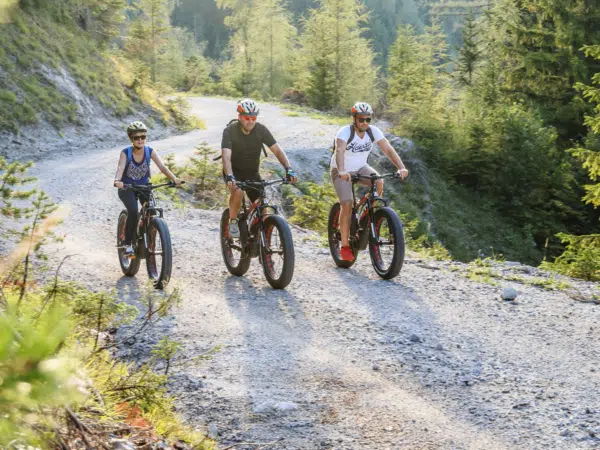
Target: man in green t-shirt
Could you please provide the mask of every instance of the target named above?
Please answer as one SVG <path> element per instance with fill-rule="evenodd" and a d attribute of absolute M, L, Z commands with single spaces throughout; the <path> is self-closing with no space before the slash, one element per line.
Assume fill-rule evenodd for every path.
<path fill-rule="evenodd" d="M 261 153 L 264 144 L 273 152 L 286 171 L 286 177 L 289 182 L 297 182 L 297 176 L 291 168 L 289 161 L 283 150 L 277 143 L 268 129 L 263 124 L 256 122 L 259 111 L 257 104 L 251 99 L 244 99 L 237 104 L 238 120 L 231 123 L 224 129 L 221 146 L 222 150 L 223 171 L 225 182 L 230 190 L 229 207 L 230 218 L 229 225 L 229 233 L 231 237 L 237 238 L 240 234 L 237 216 L 243 199 L 243 192 L 236 185 L 236 180 L 243 181 L 255 181 L 260 180 L 259 170 Z M 254 190 L 249 190 L 248 195 L 251 201 L 257 200 L 259 193 Z"/>

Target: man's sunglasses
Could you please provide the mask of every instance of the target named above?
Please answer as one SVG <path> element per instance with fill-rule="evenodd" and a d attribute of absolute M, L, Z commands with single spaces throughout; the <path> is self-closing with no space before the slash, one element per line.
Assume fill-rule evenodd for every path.
<path fill-rule="evenodd" d="M 138 140 L 146 140 L 147 135 L 138 135 L 136 136 L 132 136 L 131 138 L 133 141 Z"/>
<path fill-rule="evenodd" d="M 244 120 L 251 121 L 256 121 L 257 119 L 257 117 L 255 116 L 245 115 L 241 115 L 241 116 Z"/>
<path fill-rule="evenodd" d="M 358 121 L 361 123 L 365 123 L 363 122 L 370 123 L 372 119 L 373 118 L 368 117 L 366 118 L 358 118 Z"/>

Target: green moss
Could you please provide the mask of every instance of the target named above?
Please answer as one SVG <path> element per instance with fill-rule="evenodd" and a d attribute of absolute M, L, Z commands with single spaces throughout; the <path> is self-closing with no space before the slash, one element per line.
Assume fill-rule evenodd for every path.
<path fill-rule="evenodd" d="M 16 95 L 12 92 L 4 89 L 0 89 L 0 102 L 9 103 L 14 103 L 18 100 L 17 99 Z"/>

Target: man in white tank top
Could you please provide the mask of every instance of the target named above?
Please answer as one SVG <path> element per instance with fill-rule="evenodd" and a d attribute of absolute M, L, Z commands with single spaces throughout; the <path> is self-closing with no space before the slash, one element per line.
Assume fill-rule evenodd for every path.
<path fill-rule="evenodd" d="M 336 136 L 335 151 L 331 160 L 331 177 L 341 205 L 340 217 L 341 249 L 341 259 L 351 261 L 355 258 L 349 244 L 350 220 L 353 204 L 351 176 L 355 174 L 367 176 L 377 172 L 367 164 L 368 157 L 372 150 L 373 143 L 377 143 L 382 151 L 398 169 L 398 174 L 402 180 L 408 177 L 408 172 L 401 159 L 379 128 L 369 125 L 372 119 L 373 111 L 369 104 L 362 102 L 357 102 L 351 109 L 353 123 L 340 129 Z M 383 194 L 383 179 L 376 181 L 378 196 Z M 364 180 L 366 184 L 371 184 L 369 180 Z"/>

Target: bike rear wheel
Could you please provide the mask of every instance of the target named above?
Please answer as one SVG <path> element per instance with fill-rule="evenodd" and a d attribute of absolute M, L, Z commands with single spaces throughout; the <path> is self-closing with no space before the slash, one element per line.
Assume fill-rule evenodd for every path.
<path fill-rule="evenodd" d="M 261 258 L 265 276 L 270 285 L 276 289 L 283 289 L 290 283 L 293 275 L 295 257 L 292 236 L 290 228 L 288 224 L 283 217 L 276 215 L 269 215 L 264 220 L 265 246 L 261 248 Z"/>
<path fill-rule="evenodd" d="M 341 249 L 340 215 L 341 208 L 339 202 L 336 202 L 331 208 L 328 221 L 328 240 L 330 252 L 335 263 L 338 267 L 345 268 L 350 268 L 356 261 L 358 254 L 358 252 L 354 245 L 352 246 L 354 257 L 353 261 L 342 260 L 340 255 Z"/>
<path fill-rule="evenodd" d="M 405 243 L 402 224 L 396 212 L 390 206 L 376 209 L 374 216 L 375 239 L 370 233 L 369 240 L 369 250 L 373 267 L 378 275 L 384 279 L 390 279 L 398 275 L 402 267 L 405 253 Z"/>
<path fill-rule="evenodd" d="M 172 264 L 172 247 L 170 234 L 166 223 L 161 217 L 155 217 L 150 222 L 147 232 L 147 249 L 146 260 L 148 275 L 157 289 L 164 289 L 169 282 L 171 276 Z"/>
<path fill-rule="evenodd" d="M 140 263 L 139 255 L 135 255 L 133 258 L 125 255 L 125 235 L 127 216 L 127 210 L 122 210 L 118 218 L 117 235 L 117 247 L 120 266 L 124 275 L 131 277 L 136 275 L 139 269 Z"/>
<path fill-rule="evenodd" d="M 220 238 L 222 253 L 225 265 L 230 273 L 237 276 L 242 276 L 248 271 L 251 260 L 250 255 L 244 251 L 241 239 L 235 239 L 229 236 L 229 209 L 225 209 L 222 215 L 220 226 Z M 245 227 L 245 221 L 241 220 L 239 221 L 240 231 L 240 235 L 242 235 L 242 228 Z M 248 236 L 246 232 L 242 237 Z"/>

